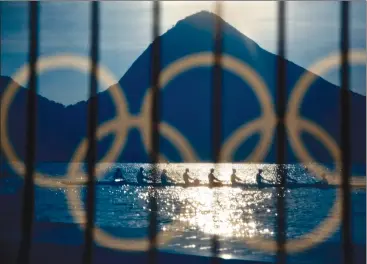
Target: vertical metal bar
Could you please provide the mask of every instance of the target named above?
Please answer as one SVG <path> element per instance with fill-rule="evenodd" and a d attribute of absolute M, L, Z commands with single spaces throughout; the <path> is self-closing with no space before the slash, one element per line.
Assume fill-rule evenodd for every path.
<path fill-rule="evenodd" d="M 2 175 L 4 174 L 3 167 L 3 157 L 2 142 L 1 121 L 1 107 L 0 110 L 0 178 L 4 177 L 6 175 Z M 0 2 L 0 77 L 2 77 L 2 71 L 1 66 L 2 68 L 1 57 L 2 48 L 1 50 L 2 44 L 2 6 L 2 2 Z M 2 92 L 0 95 L 0 104 L 2 101 Z"/>
<path fill-rule="evenodd" d="M 212 114 L 211 118 L 212 122 L 212 157 L 215 164 L 217 164 L 220 160 L 221 147 L 222 135 L 222 78 L 223 80 L 221 62 L 223 50 L 223 38 L 222 34 L 223 28 L 223 22 L 221 18 L 222 12 L 222 1 L 216 1 L 216 7 L 215 5 L 216 12 L 216 16 L 214 38 L 215 38 L 214 47 L 214 65 L 212 75 L 213 86 L 212 101 Z M 212 258 L 213 263 L 218 263 L 219 261 L 218 257 L 220 245 L 218 239 L 215 234 L 212 238 L 212 248 L 213 260 Z"/>
<path fill-rule="evenodd" d="M 151 158 L 153 163 L 157 163 L 159 158 L 159 134 L 160 110 L 160 89 L 159 89 L 160 61 L 160 40 L 159 36 L 160 32 L 160 0 L 153 0 L 153 33 L 152 56 L 152 106 L 151 117 L 152 121 L 151 125 L 152 131 L 151 137 L 152 143 L 152 149 Z"/>
<path fill-rule="evenodd" d="M 222 71 L 221 62 L 223 49 L 222 30 L 223 25 L 222 21 L 220 17 L 222 12 L 222 4 L 219 0 L 216 3 L 216 15 L 215 27 L 214 60 L 214 64 L 212 78 L 213 84 L 212 107 L 212 133 L 212 152 L 213 160 L 216 164 L 219 161 L 220 157 L 221 148 L 222 130 Z"/>
<path fill-rule="evenodd" d="M 353 263 L 351 227 L 351 200 L 349 180 L 350 171 L 351 167 L 350 156 L 351 155 L 350 148 L 350 106 L 349 81 L 350 79 L 348 55 L 349 43 L 349 1 L 341 1 L 341 26 L 340 24 L 341 31 L 341 69 L 340 67 L 341 81 L 340 99 L 341 109 L 341 142 L 342 174 L 343 209 L 342 218 L 342 240 L 344 255 L 344 263 Z"/>
<path fill-rule="evenodd" d="M 27 133 L 25 161 L 26 161 L 26 168 L 24 184 L 23 200 L 22 231 L 22 235 L 17 262 L 19 263 L 26 264 L 30 262 L 30 256 L 32 236 L 32 229 L 34 213 L 34 176 L 36 149 L 36 120 L 37 80 L 36 68 L 37 66 L 38 48 L 39 10 L 39 3 L 35 1 L 29 3 L 29 78 L 27 98 Z"/>
<path fill-rule="evenodd" d="M 278 40 L 277 47 L 278 45 L 277 68 L 277 115 L 278 119 L 277 126 L 277 174 L 279 186 L 277 189 L 277 230 L 277 263 L 286 263 L 286 256 L 285 245 L 286 239 L 285 198 L 284 199 L 287 173 L 285 164 L 286 162 L 286 139 L 285 122 L 286 100 L 286 70 L 285 49 L 286 51 L 285 43 L 286 39 L 285 18 L 285 9 L 286 1 L 278 1 Z"/>
<path fill-rule="evenodd" d="M 94 239 L 95 201 L 95 169 L 97 158 L 96 132 L 98 119 L 98 104 L 97 92 L 98 88 L 97 77 L 98 72 L 97 71 L 99 56 L 99 2 L 94 0 L 91 4 L 91 44 L 90 55 L 91 59 L 90 80 L 90 98 L 88 102 L 88 141 L 87 166 L 88 173 L 87 190 L 87 222 L 85 232 L 85 245 L 83 253 L 83 263 L 85 264 L 92 263 L 92 250 Z"/>
<path fill-rule="evenodd" d="M 161 63 L 160 58 L 161 46 L 159 34 L 160 34 L 160 4 L 159 0 L 153 0 L 153 25 L 152 32 L 153 36 L 152 53 L 152 100 L 151 123 L 151 140 L 152 144 L 151 161 L 155 166 L 153 178 L 155 184 L 157 181 L 158 166 L 156 166 L 159 161 L 160 144 L 159 135 L 159 127 L 161 111 L 160 98 L 160 83 L 159 83 Z M 154 186 L 150 193 L 150 203 L 149 234 L 150 245 L 148 262 L 151 264 L 157 263 L 157 231 L 158 225 L 157 214 L 158 210 L 157 199 L 157 194 Z"/>

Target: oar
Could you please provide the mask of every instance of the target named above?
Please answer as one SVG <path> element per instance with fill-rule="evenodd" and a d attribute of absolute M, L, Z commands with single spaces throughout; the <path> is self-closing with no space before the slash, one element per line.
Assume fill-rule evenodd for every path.
<path fill-rule="evenodd" d="M 263 179 L 263 182 L 261 183 L 272 184 L 276 184 L 276 183 L 268 181 L 269 180 Z"/>
<path fill-rule="evenodd" d="M 298 183 L 298 181 L 290 177 L 288 177 L 286 178 L 290 180 L 294 183 Z"/>

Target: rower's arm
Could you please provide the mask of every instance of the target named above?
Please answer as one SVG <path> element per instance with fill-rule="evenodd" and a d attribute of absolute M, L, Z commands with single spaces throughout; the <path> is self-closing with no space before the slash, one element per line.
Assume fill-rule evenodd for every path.
<path fill-rule="evenodd" d="M 144 178 L 147 179 L 152 180 L 153 178 L 153 176 L 151 175 L 144 175 Z M 157 178 L 158 178 L 158 177 L 157 176 Z"/>
<path fill-rule="evenodd" d="M 295 182 L 297 181 L 292 178 L 288 177 L 287 179 L 291 181 L 291 182 Z"/>
<path fill-rule="evenodd" d="M 214 179 L 218 181 L 222 181 L 220 180 L 214 176 Z"/>
<path fill-rule="evenodd" d="M 260 182 L 264 182 L 265 181 L 267 183 L 269 183 L 267 179 L 266 179 L 260 175 L 259 174 L 259 178 Z"/>

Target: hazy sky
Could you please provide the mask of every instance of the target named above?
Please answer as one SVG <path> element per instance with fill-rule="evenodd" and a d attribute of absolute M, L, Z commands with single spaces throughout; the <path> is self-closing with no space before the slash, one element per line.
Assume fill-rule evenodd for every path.
<path fill-rule="evenodd" d="M 101 47 L 101 63 L 112 71 L 118 80 L 152 41 L 152 2 L 134 1 L 136 2 L 101 2 L 101 23 L 100 27 Z M 287 2 L 287 57 L 294 62 L 306 68 L 328 54 L 338 51 L 339 45 L 340 3 L 333 1 L 295 2 Z M 90 2 L 41 2 L 40 39 L 40 52 L 43 57 L 63 53 L 69 53 L 88 56 L 89 52 L 89 42 Z M 261 2 L 229 2 L 225 1 L 223 19 L 270 52 L 276 53 L 276 34 L 277 2 L 273 1 Z M 2 75 L 12 76 L 27 61 L 28 43 L 28 3 L 20 2 L 2 2 L 2 34 L 1 38 L 2 44 Z M 70 70 L 58 71 L 46 72 L 40 76 L 39 93 L 52 100 L 68 104 L 72 104 L 87 98 L 88 84 L 88 75 Z M 162 11 L 161 32 L 163 33 L 177 23 L 177 21 L 202 10 L 213 10 L 214 6 L 213 2 L 184 1 L 162 2 Z M 351 2 L 351 47 L 356 48 L 366 48 L 366 2 Z M 352 71 L 352 86 L 353 90 L 365 95 L 365 84 L 366 72 L 364 67 L 354 67 Z M 338 73 L 336 69 L 323 77 L 337 84 L 338 80 Z M 101 89 L 108 88 L 104 85 Z"/>

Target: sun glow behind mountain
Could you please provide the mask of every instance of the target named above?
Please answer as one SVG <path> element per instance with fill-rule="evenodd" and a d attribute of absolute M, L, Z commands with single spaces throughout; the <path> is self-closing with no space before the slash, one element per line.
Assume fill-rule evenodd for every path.
<path fill-rule="evenodd" d="M 277 3 L 272 1 L 224 1 L 222 4 L 222 12 L 221 17 L 227 22 L 249 37 L 256 36 L 258 33 L 267 34 L 273 29 L 263 24 L 270 20 L 275 20 L 277 15 L 276 10 Z M 166 30 L 173 25 L 179 20 L 203 10 L 209 11 L 215 13 L 215 9 L 216 3 L 213 1 L 162 1 L 162 31 Z M 144 2 L 146 8 L 152 8 L 152 2 Z M 274 30 L 276 25 L 274 22 L 274 28 Z"/>

